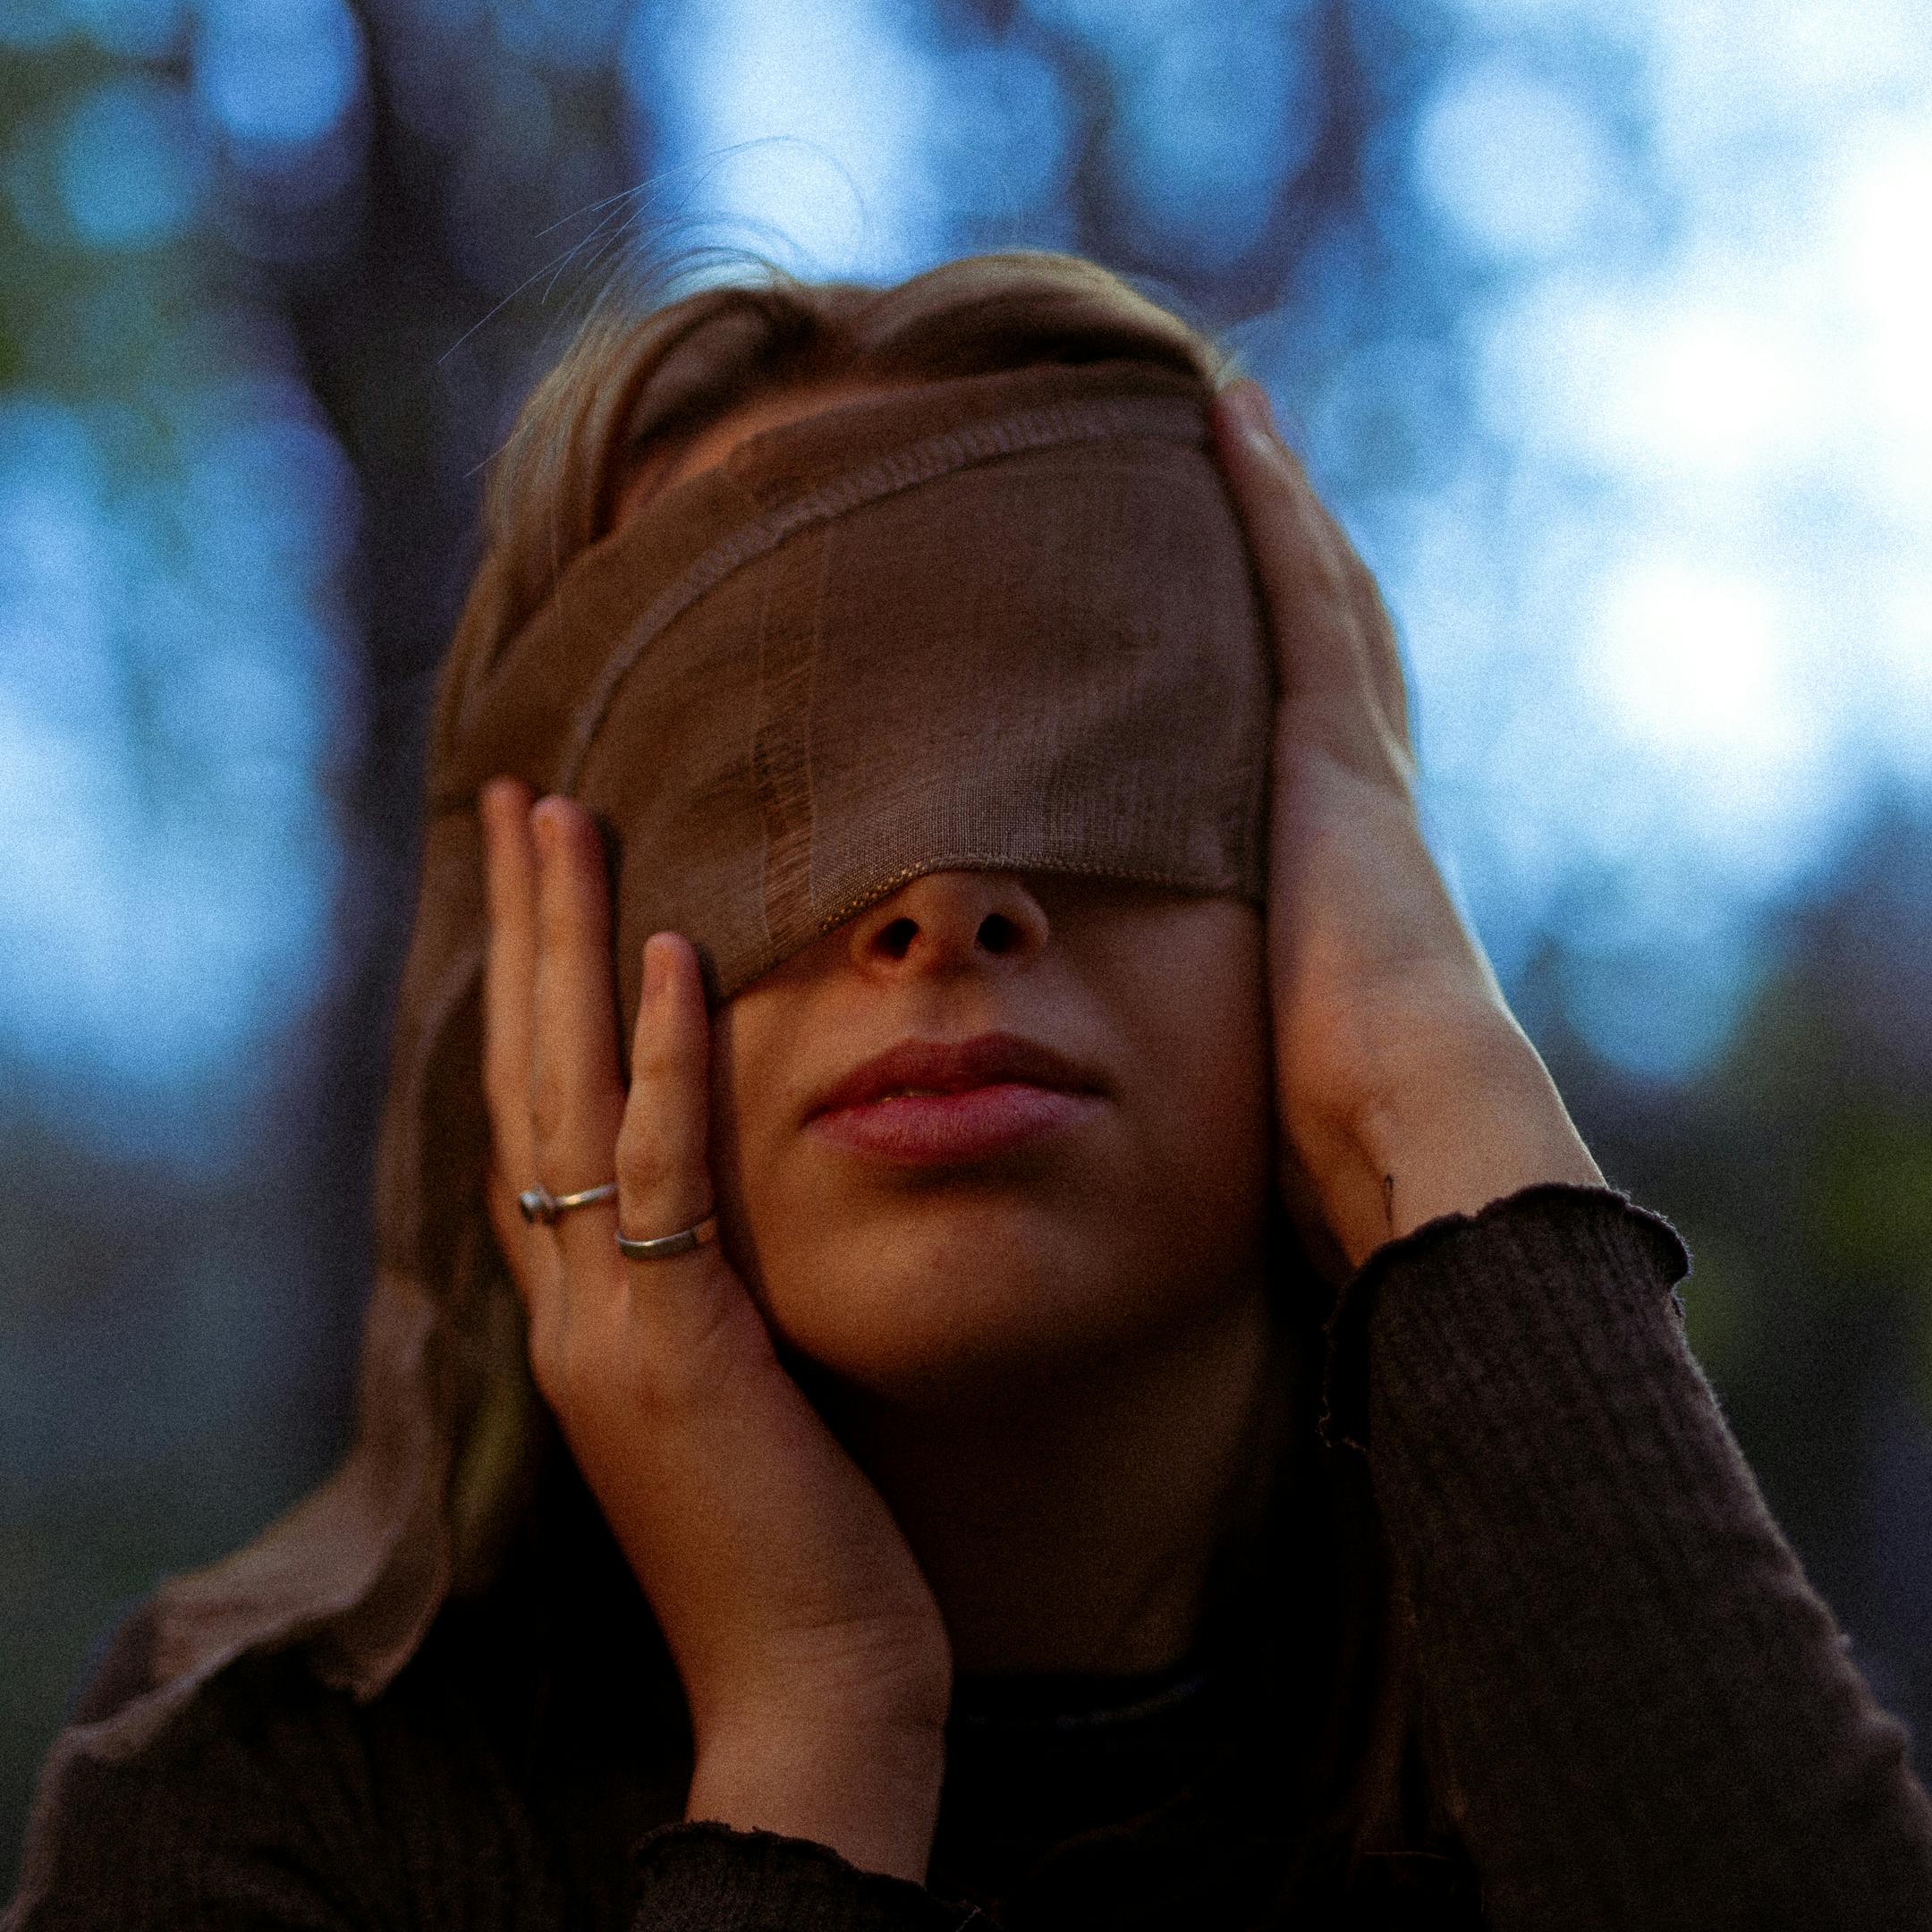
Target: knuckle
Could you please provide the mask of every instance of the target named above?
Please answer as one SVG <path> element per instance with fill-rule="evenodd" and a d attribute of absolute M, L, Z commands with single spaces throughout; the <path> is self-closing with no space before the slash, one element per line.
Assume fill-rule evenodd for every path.
<path fill-rule="evenodd" d="M 568 1284 L 559 1280 L 543 1319 L 530 1324 L 530 1344 L 532 1374 L 540 1392 L 560 1420 L 568 1427 L 597 1407 L 600 1383 L 610 1378 L 612 1352 L 588 1331 L 584 1311 L 569 1292 Z"/>
<path fill-rule="evenodd" d="M 554 1071 L 546 1071 L 540 1064 L 530 1083 L 527 1098 L 532 1131 L 539 1155 L 552 1149 L 562 1135 L 569 1118 L 569 1104 L 563 1081 Z"/>
<path fill-rule="evenodd" d="M 592 923 L 573 892 L 561 885 L 548 891 L 543 898 L 539 917 L 540 937 L 546 947 L 554 952 L 564 952 L 582 946 L 588 941 Z"/>
<path fill-rule="evenodd" d="M 556 1342 L 555 1323 L 533 1312 L 527 1332 L 526 1346 L 533 1381 L 547 1403 L 555 1411 L 561 1408 L 561 1367 Z"/>
<path fill-rule="evenodd" d="M 529 1114 L 529 1092 L 527 1083 L 513 1077 L 508 1069 L 498 1062 L 487 1057 L 483 1067 L 482 1089 L 487 1111 L 492 1121 L 501 1129 Z"/>
<path fill-rule="evenodd" d="M 642 1082 L 648 1090 L 661 1091 L 680 1089 L 691 1078 L 694 1056 L 689 1046 L 658 1030 L 643 1039 L 632 1055 L 633 1082 Z"/>
<path fill-rule="evenodd" d="M 676 1284 L 680 1310 L 675 1345 L 647 1350 L 636 1370 L 636 1394 L 645 1410 L 661 1418 L 693 1417 L 714 1418 L 743 1401 L 741 1392 L 758 1386 L 770 1377 L 776 1352 L 764 1321 L 750 1312 L 741 1285 L 711 1250 L 656 1266 L 689 1270 L 685 1279 Z"/>
<path fill-rule="evenodd" d="M 631 1114 L 621 1128 L 616 1147 L 617 1173 L 625 1192 L 648 1193 L 657 1190 L 679 1172 L 675 1151 L 667 1138 L 655 1126 Z"/>
<path fill-rule="evenodd" d="M 567 842 L 553 863 L 545 868 L 537 909 L 539 939 L 551 944 L 577 945 L 600 933 L 603 922 L 601 900 L 590 884 L 588 872 L 590 862 L 581 848 Z"/>

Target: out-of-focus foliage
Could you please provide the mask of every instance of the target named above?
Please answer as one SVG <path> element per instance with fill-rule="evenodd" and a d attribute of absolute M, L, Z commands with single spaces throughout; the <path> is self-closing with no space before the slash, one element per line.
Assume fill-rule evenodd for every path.
<path fill-rule="evenodd" d="M 117 1605 L 243 1538 L 318 1475 L 340 1447 L 368 1249 L 366 1176 L 388 1001 L 407 908 L 422 704 L 470 562 L 478 470 L 577 300 L 626 258 L 703 263 L 706 245 L 750 246 L 803 273 L 893 277 L 970 248 L 1051 245 L 1091 252 L 1220 330 L 1261 377 L 1385 585 L 1405 636 L 1436 840 L 1521 1013 L 1612 1178 L 1680 1222 L 1696 1255 L 1690 1329 L 1772 1501 L 1885 1696 L 1924 1729 L 1932 1694 L 1932 464 L 1922 211 L 1932 194 L 1932 46 L 1908 0 L 0 0 L 0 1841 L 14 1842 L 30 1779 L 85 1655 Z"/>

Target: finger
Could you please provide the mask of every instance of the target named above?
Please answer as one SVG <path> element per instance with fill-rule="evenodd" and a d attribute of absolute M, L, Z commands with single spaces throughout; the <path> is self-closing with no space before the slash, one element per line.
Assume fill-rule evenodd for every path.
<path fill-rule="evenodd" d="M 621 1230 L 631 1239 L 659 1238 L 693 1227 L 716 1210 L 708 1162 L 709 1087 L 709 1026 L 698 955 L 690 942 L 675 933 L 658 933 L 648 939 L 643 954 L 643 983 L 632 1046 L 631 1089 L 616 1145 Z M 720 1315 L 710 1286 L 694 1295 L 689 1283 L 709 1282 L 723 1267 L 721 1249 L 716 1239 L 680 1257 L 629 1261 L 634 1282 L 661 1291 L 667 1270 L 676 1270 L 685 1284 L 674 1297 L 654 1293 L 651 1304 L 666 1321 L 707 1326 Z"/>
<path fill-rule="evenodd" d="M 1393 622 L 1378 582 L 1326 505 L 1309 488 L 1308 500 L 1327 537 L 1329 555 L 1337 564 L 1346 584 L 1351 607 L 1359 618 L 1367 651 L 1368 670 L 1374 679 L 1384 717 L 1413 758 L 1410 694 Z"/>
<path fill-rule="evenodd" d="M 1303 704 L 1372 702 L 1384 724 L 1410 749 L 1407 694 L 1392 628 L 1373 577 L 1310 486 L 1303 469 L 1274 429 L 1264 391 L 1246 378 L 1218 396 L 1213 411 L 1216 448 L 1243 522 L 1267 602 L 1282 693 Z"/>
<path fill-rule="evenodd" d="M 632 1045 L 631 1091 L 619 1135 L 617 1149 L 623 1232 L 634 1238 L 653 1238 L 691 1227 L 711 1213 L 714 1203 L 708 1167 L 708 1021 L 696 949 L 675 933 L 657 933 L 645 943 L 641 996 Z"/>
<path fill-rule="evenodd" d="M 1265 391 L 1245 379 L 1216 399 L 1215 416 L 1216 441 L 1267 598 L 1284 694 L 1309 692 L 1335 682 L 1354 682 L 1360 668 L 1349 619 L 1347 589 L 1333 555 L 1324 521 L 1301 467 L 1275 431 Z"/>
<path fill-rule="evenodd" d="M 594 820 L 574 801 L 555 797 L 539 801 L 530 818 L 538 859 L 533 1043 L 530 1105 L 537 1174 L 552 1195 L 572 1193 L 602 1185 L 613 1178 L 614 1146 L 624 1101 L 616 1049 L 615 994 L 610 948 L 610 915 L 601 842 Z M 580 1262 L 597 1272 L 610 1272 L 614 1214 L 608 1203 L 572 1208 L 555 1224 L 555 1235 L 575 1284 Z"/>
<path fill-rule="evenodd" d="M 487 934 L 484 980 L 483 1081 L 494 1145 L 504 1174 L 521 1189 L 536 1179 L 528 1114 L 536 959 L 536 860 L 529 832 L 530 788 L 507 777 L 485 785 L 479 800 L 484 838 Z"/>
<path fill-rule="evenodd" d="M 530 1098 L 536 947 L 536 860 L 529 832 L 530 788 L 520 781 L 502 777 L 483 787 L 478 803 L 484 843 L 487 928 L 483 1001 L 482 1081 L 492 1153 L 486 1182 L 491 1218 L 513 1284 L 527 1309 L 534 1309 L 555 1268 L 556 1254 L 542 1231 L 524 1224 L 515 1197 L 538 1180 L 530 1125 Z"/>

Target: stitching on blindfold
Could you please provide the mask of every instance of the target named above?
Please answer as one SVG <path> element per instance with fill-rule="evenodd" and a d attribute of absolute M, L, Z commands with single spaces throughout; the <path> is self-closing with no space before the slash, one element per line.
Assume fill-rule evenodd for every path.
<path fill-rule="evenodd" d="M 821 525 L 785 549 L 767 575 L 758 646 L 757 716 L 751 757 L 753 778 L 765 826 L 763 904 L 767 944 L 801 943 L 810 928 L 813 812 L 810 731 L 811 692 L 818 658 L 826 577 L 832 547 Z"/>
<path fill-rule="evenodd" d="M 1201 406 L 1182 399 L 1119 398 L 1033 408 L 937 435 L 873 462 L 755 520 L 705 553 L 647 607 L 600 676 L 583 708 L 554 782 L 554 790 L 573 792 L 587 758 L 624 680 L 649 646 L 674 620 L 739 569 L 772 551 L 799 531 L 958 470 L 1006 455 L 1124 436 L 1139 436 L 1200 446 L 1207 437 Z"/>

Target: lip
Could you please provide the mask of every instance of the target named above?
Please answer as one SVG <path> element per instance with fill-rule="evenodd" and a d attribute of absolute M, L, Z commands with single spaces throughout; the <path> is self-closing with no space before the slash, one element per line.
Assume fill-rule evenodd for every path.
<path fill-rule="evenodd" d="M 908 1040 L 852 1070 L 820 1096 L 806 1117 L 808 1128 L 849 1150 L 904 1165 L 938 1165 L 987 1158 L 1076 1124 L 1101 1106 L 1101 1082 L 1089 1070 L 1050 1048 L 1012 1034 L 988 1033 L 959 1043 Z M 903 1095 L 906 1088 L 927 1089 L 923 1094 Z"/>

